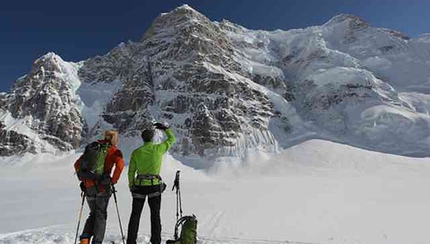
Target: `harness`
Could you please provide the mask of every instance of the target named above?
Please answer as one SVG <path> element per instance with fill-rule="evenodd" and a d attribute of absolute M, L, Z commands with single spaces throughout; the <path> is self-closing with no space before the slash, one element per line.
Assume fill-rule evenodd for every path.
<path fill-rule="evenodd" d="M 154 185 L 154 181 L 155 179 L 159 180 L 160 183 L 162 183 L 162 179 L 160 175 L 146 174 L 138 174 L 135 178 L 133 184 L 136 185 L 142 186 L 142 181 L 144 180 L 151 181 L 151 185 Z M 135 184 L 137 183 L 137 180 L 139 184 Z"/>
<path fill-rule="evenodd" d="M 132 197 L 134 198 L 141 199 L 145 199 L 147 195 L 149 197 L 147 198 L 157 197 L 155 196 L 160 196 L 165 189 L 166 189 L 166 185 L 163 181 L 160 175 L 146 174 L 138 174 L 135 178 L 133 183 L 135 186 L 137 182 L 139 183 L 138 186 L 145 186 L 141 184 L 143 180 L 150 180 L 151 182 L 151 186 L 154 186 L 154 180 L 156 179 L 161 183 L 159 184 L 160 188 L 159 191 L 153 192 L 155 193 L 146 194 L 132 193 Z"/>

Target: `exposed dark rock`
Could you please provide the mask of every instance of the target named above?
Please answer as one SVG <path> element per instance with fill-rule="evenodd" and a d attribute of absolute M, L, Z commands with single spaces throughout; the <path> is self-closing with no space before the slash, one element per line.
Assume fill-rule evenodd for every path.
<path fill-rule="evenodd" d="M 32 140 L 28 137 L 17 132 L 9 130 L 9 131 L 5 129 L 5 125 L 0 122 L 0 156 L 10 156 L 23 154 L 25 152 L 36 153 L 36 149 Z"/>

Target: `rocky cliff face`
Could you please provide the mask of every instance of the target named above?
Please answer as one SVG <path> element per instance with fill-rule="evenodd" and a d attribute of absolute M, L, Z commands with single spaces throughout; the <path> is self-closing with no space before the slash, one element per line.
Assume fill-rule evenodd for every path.
<path fill-rule="evenodd" d="M 174 127 L 179 138 L 179 142 L 174 148 L 175 152 L 182 155 L 197 154 L 202 156 L 213 155 L 221 146 L 234 147 L 238 138 L 255 130 L 268 131 L 268 119 L 272 114 L 271 105 L 266 95 L 248 84 L 245 71 L 234 59 L 234 53 L 231 41 L 224 35 L 219 26 L 191 8 L 185 6 L 158 17 L 139 43 L 129 43 L 121 45 L 105 56 L 87 60 L 79 72 L 81 79 L 85 82 L 108 82 L 118 79 L 123 85 L 108 104 L 102 116 L 105 121 L 115 126 L 123 135 L 135 135 L 154 120 L 164 120 Z"/>
<path fill-rule="evenodd" d="M 123 141 L 138 136 L 141 130 L 151 125 L 154 120 L 171 123 L 178 140 L 171 152 L 178 156 L 200 156 L 213 159 L 224 156 L 243 156 L 246 150 L 274 149 L 278 146 L 290 146 L 306 138 L 319 137 L 386 152 L 418 156 L 427 155 L 430 119 L 426 113 L 430 108 L 430 99 L 425 93 L 428 89 L 430 50 L 428 38 L 410 39 L 399 32 L 372 27 L 363 20 L 355 16 L 342 14 L 334 17 L 324 25 L 297 30 L 271 32 L 250 30 L 228 21 L 214 22 L 188 6 L 184 5 L 157 18 L 139 42 L 122 43 L 105 55 L 92 58 L 76 64 L 64 62 L 57 55 L 49 54 L 36 61 L 30 74 L 19 80 L 9 94 L 0 94 L 0 130 L 2 134 L 0 155 L 10 155 L 18 153 L 56 150 L 68 151 L 100 135 L 104 128 L 116 128 L 120 133 Z"/>
<path fill-rule="evenodd" d="M 4 96 L 1 103 L 2 117 L 10 117 L 3 122 L 1 130 L 2 136 L 2 145 L 6 148 L 10 148 L 1 155 L 10 155 L 22 151 L 27 151 L 35 153 L 48 150 L 52 147 L 62 151 L 70 150 L 79 147 L 82 140 L 82 136 L 85 132 L 85 125 L 80 113 L 79 105 L 79 101 L 75 94 L 75 90 L 80 84 L 76 82 L 76 65 L 64 62 L 60 57 L 52 53 L 48 53 L 34 62 L 31 72 L 17 81 L 9 93 Z M 41 144 L 49 145 L 49 149 Z M 39 141 L 45 141 L 41 143 Z"/>

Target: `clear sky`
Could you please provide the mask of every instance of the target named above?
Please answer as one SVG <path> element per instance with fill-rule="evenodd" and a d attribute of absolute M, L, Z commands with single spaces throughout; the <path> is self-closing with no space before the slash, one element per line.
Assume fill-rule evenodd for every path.
<path fill-rule="evenodd" d="M 33 61 L 51 50 L 67 61 L 80 61 L 96 55 L 103 55 L 119 43 L 126 40 L 138 41 L 152 22 L 160 13 L 169 11 L 176 7 L 186 3 L 207 16 L 212 20 L 219 20 L 226 19 L 251 29 L 263 29 L 268 30 L 281 29 L 285 30 L 323 24 L 333 16 L 340 13 L 347 13 L 357 15 L 365 20 L 373 26 L 398 30 L 412 37 L 416 37 L 422 33 L 430 32 L 430 0 L 187 0 L 75 0 L 71 1 L 55 0 L 10 0 L 1 2 L 0 11 L 0 91 L 9 91 L 11 84 L 19 77 L 29 72 Z"/>

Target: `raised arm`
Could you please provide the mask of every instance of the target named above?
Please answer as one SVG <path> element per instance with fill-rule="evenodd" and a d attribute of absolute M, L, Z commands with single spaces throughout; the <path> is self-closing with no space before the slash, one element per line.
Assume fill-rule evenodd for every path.
<path fill-rule="evenodd" d="M 169 128 L 163 131 L 166 133 L 167 137 L 167 138 L 164 142 L 160 144 L 161 149 L 163 153 L 167 152 L 172 146 L 176 140 L 176 138 L 171 129 Z"/>

